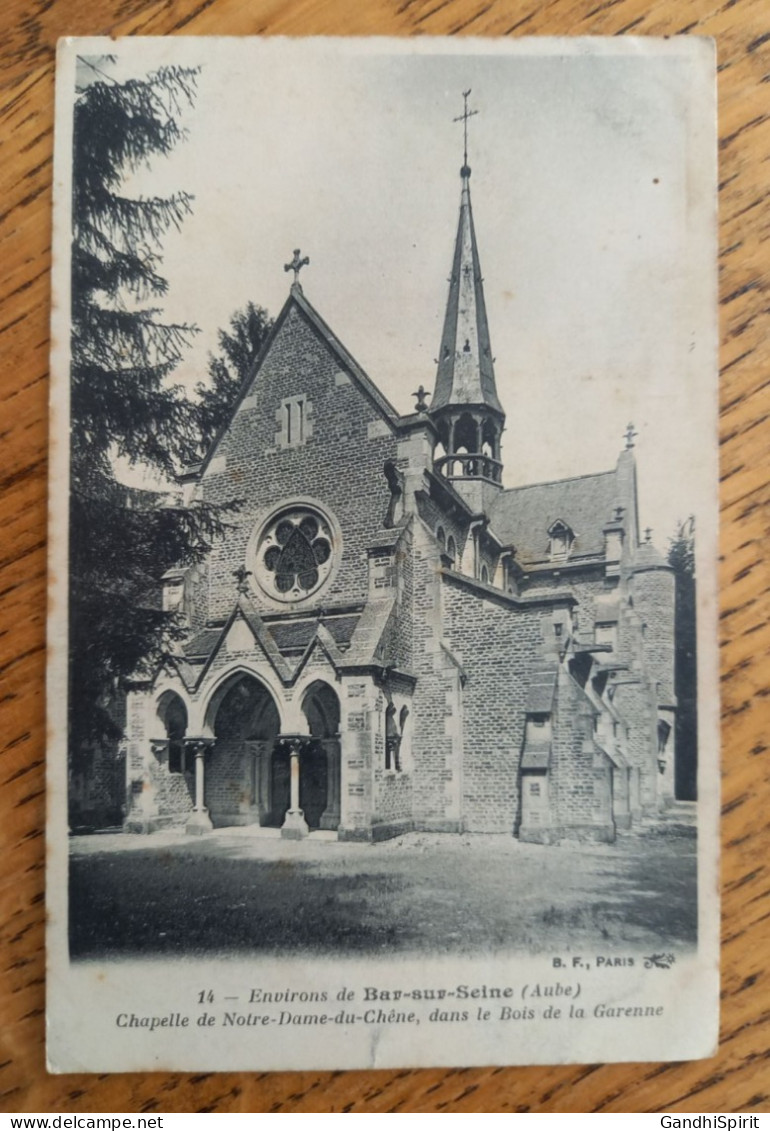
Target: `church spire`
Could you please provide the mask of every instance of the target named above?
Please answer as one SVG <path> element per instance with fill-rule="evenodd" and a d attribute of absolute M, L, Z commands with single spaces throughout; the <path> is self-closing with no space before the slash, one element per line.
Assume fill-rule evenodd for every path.
<path fill-rule="evenodd" d="M 470 186 L 471 171 L 467 159 L 467 122 L 478 111 L 469 111 L 466 90 L 464 113 L 454 120 L 464 124 L 464 163 L 460 171 L 462 184 L 459 217 L 434 392 L 429 411 L 437 424 L 446 455 L 436 462 L 436 468 L 453 481 L 466 478 L 483 479 L 499 484 L 501 479 L 500 444 L 504 413 L 497 394 L 482 278 L 471 205 Z"/>
<path fill-rule="evenodd" d="M 459 220 L 454 250 L 448 298 L 441 341 L 435 389 L 432 404 L 434 410 L 450 404 L 486 405 L 498 412 L 504 412 L 497 395 L 481 271 L 472 213 L 470 191 L 470 168 L 465 164 L 461 170 L 462 184 Z"/>

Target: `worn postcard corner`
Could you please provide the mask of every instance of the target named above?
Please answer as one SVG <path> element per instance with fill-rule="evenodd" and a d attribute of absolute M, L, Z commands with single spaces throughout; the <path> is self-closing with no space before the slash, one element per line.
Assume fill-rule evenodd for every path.
<path fill-rule="evenodd" d="M 316 1069 L 688 1059 L 712 1054 L 718 1028 L 716 539 L 717 521 L 714 51 L 705 40 L 669 39 L 410 40 L 70 39 L 59 43 L 56 120 L 49 673 L 49 1057 L 52 1071 Z"/>

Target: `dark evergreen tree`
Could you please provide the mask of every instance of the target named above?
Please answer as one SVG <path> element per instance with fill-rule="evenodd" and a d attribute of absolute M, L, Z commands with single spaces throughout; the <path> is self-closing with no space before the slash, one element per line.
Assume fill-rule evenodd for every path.
<path fill-rule="evenodd" d="M 222 527 L 223 515 L 209 507 L 184 508 L 174 495 L 132 490 L 115 482 L 113 457 L 171 476 L 176 468 L 199 457 L 201 436 L 197 406 L 171 378 L 195 328 L 165 321 L 158 305 L 168 286 L 159 269 L 164 236 L 191 212 L 192 198 L 182 191 L 166 197 L 138 197 L 125 193 L 126 176 L 152 160 L 169 154 L 181 139 L 180 114 L 194 99 L 195 71 L 168 67 L 145 78 L 116 83 L 92 61 L 82 60 L 92 79 L 78 91 L 74 111 L 72 206 L 70 606 L 70 752 L 75 761 L 103 743 L 115 743 L 121 731 L 119 682 L 141 664 L 158 660 L 175 625 L 159 606 L 160 577 L 171 565 L 199 560 Z"/>
<path fill-rule="evenodd" d="M 238 394 L 244 382 L 249 378 L 255 361 L 273 325 L 273 321 L 265 309 L 250 302 L 231 317 L 229 330 L 219 330 L 219 353 L 209 355 L 208 375 L 210 383 L 198 386 L 200 425 L 205 447 L 209 446 L 219 431 L 227 422 Z"/>
<path fill-rule="evenodd" d="M 677 799 L 694 800 L 697 796 L 697 775 L 698 753 L 696 602 L 695 543 L 694 519 L 692 515 L 686 522 L 681 524 L 675 537 L 670 540 L 668 560 L 675 572 L 675 692 L 678 704 L 675 733 L 676 749 L 676 773 L 675 788 Z"/>

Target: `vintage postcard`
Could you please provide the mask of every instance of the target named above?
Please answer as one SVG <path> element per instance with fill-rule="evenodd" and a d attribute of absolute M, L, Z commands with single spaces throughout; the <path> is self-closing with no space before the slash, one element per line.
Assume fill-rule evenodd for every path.
<path fill-rule="evenodd" d="M 52 1071 L 312 1069 L 689 1059 L 713 1053 L 718 1027 L 716 544 L 715 92 L 713 43 L 679 36 L 672 39 L 409 40 L 77 39 L 62 41 L 58 56 L 52 380 L 48 1056 Z"/>

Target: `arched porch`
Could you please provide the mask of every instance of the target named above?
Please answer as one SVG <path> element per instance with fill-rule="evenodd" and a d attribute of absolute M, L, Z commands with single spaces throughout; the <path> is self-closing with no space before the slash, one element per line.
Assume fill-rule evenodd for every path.
<path fill-rule="evenodd" d="M 247 672 L 236 672 L 215 692 L 206 717 L 214 738 L 205 757 L 205 804 L 214 827 L 233 825 L 264 824 L 270 812 L 270 801 L 266 780 L 269 773 L 270 758 L 280 731 L 280 715 L 272 694 L 258 678 Z"/>
<path fill-rule="evenodd" d="M 251 824 L 283 829 L 284 835 L 303 836 L 316 829 L 337 830 L 340 818 L 340 704 L 335 690 L 322 680 L 312 681 L 301 696 L 302 733 L 290 734 L 281 731 L 281 714 L 273 694 L 257 676 L 240 669 L 229 676 L 212 695 L 205 712 L 204 732 L 212 736 L 186 746 L 194 746 L 196 802 L 187 830 L 194 833 L 208 828 Z"/>

